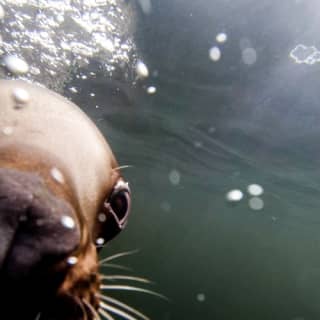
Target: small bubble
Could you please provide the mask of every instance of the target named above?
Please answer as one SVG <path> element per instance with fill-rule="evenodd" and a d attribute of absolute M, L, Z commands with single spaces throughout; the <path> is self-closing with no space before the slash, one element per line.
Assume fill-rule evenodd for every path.
<path fill-rule="evenodd" d="M 260 198 L 258 197 L 254 197 L 249 200 L 249 207 L 253 210 L 259 210 L 263 209 L 264 205 L 264 201 Z"/>
<path fill-rule="evenodd" d="M 73 265 L 77 264 L 78 260 L 78 258 L 74 256 L 71 256 L 67 258 L 67 262 L 69 265 Z"/>
<path fill-rule="evenodd" d="M 226 197 L 227 201 L 232 202 L 237 202 L 241 200 L 242 200 L 243 196 L 243 192 L 242 191 L 238 189 L 233 189 L 235 190 L 230 190 L 226 195 Z"/>
<path fill-rule="evenodd" d="M 150 14 L 152 10 L 152 7 L 151 0 L 138 0 L 139 3 L 143 12 L 145 13 L 143 14 Z"/>
<path fill-rule="evenodd" d="M 56 18 L 57 22 L 60 23 L 64 22 L 64 16 L 62 15 L 57 15 Z"/>
<path fill-rule="evenodd" d="M 257 58 L 257 54 L 255 49 L 250 47 L 251 48 L 245 48 L 242 52 L 242 57 L 243 63 L 245 63 L 247 65 L 252 65 L 256 62 Z"/>
<path fill-rule="evenodd" d="M 96 244 L 99 246 L 103 245 L 105 243 L 105 239 L 103 238 L 97 238 L 96 240 Z"/>
<path fill-rule="evenodd" d="M 65 215 L 63 217 L 62 215 L 61 221 L 62 225 L 67 228 L 70 229 L 74 229 L 75 225 L 75 222 L 73 218 L 69 216 Z"/>
<path fill-rule="evenodd" d="M 149 71 L 146 65 L 140 60 L 139 60 L 136 65 L 136 72 L 139 78 L 145 78 L 149 76 Z"/>
<path fill-rule="evenodd" d="M 205 294 L 202 293 L 198 293 L 196 297 L 197 301 L 199 302 L 203 302 L 207 299 L 206 298 Z"/>
<path fill-rule="evenodd" d="M 22 59 L 16 56 L 12 55 L 8 56 L 6 56 L 3 61 L 3 62 L 5 66 L 11 73 L 16 74 L 24 74 L 28 72 L 29 71 L 29 67 L 27 63 Z"/>
<path fill-rule="evenodd" d="M 194 147 L 197 148 L 202 148 L 203 147 L 203 143 L 200 141 L 195 141 L 194 143 Z"/>
<path fill-rule="evenodd" d="M 20 104 L 26 104 L 30 99 L 30 95 L 28 91 L 24 89 L 20 88 L 14 88 L 13 93 L 13 97 L 16 102 Z"/>
<path fill-rule="evenodd" d="M 220 60 L 221 56 L 221 52 L 219 48 L 215 46 L 211 48 L 210 47 L 209 53 L 209 57 L 212 61 L 216 62 L 216 61 Z"/>
<path fill-rule="evenodd" d="M 113 42 L 109 39 L 108 39 L 100 38 L 102 39 L 98 39 L 98 43 L 105 49 L 110 52 L 113 52 L 115 49 Z"/>
<path fill-rule="evenodd" d="M 165 201 L 163 201 L 160 206 L 161 206 L 161 209 L 166 212 L 170 212 L 171 210 L 171 204 L 169 202 Z"/>
<path fill-rule="evenodd" d="M 105 222 L 107 219 L 107 217 L 105 213 L 100 213 L 98 216 L 98 221 L 101 222 Z"/>
<path fill-rule="evenodd" d="M 147 92 L 148 94 L 152 94 L 156 93 L 157 90 L 156 87 L 152 86 L 150 86 L 147 88 Z"/>
<path fill-rule="evenodd" d="M 172 170 L 169 174 L 169 178 L 170 182 L 174 185 L 178 185 L 180 182 L 180 173 L 176 170 Z"/>
<path fill-rule="evenodd" d="M 90 93 L 91 98 L 92 97 L 95 97 L 95 93 Z"/>
<path fill-rule="evenodd" d="M 58 168 L 54 167 L 53 167 L 50 172 L 53 179 L 59 183 L 63 184 L 65 182 L 64 177 L 62 173 Z"/>
<path fill-rule="evenodd" d="M 216 129 L 215 127 L 209 127 L 208 129 L 208 133 L 212 134 L 213 133 L 217 130 Z"/>
<path fill-rule="evenodd" d="M 14 130 L 13 131 L 13 127 L 7 126 L 9 127 L 5 127 L 2 129 L 2 133 L 7 136 L 8 136 L 12 135 Z"/>
<path fill-rule="evenodd" d="M 70 91 L 74 93 L 78 93 L 78 92 L 77 88 L 73 87 L 70 87 L 69 90 Z"/>
<path fill-rule="evenodd" d="M 217 34 L 216 39 L 217 42 L 220 43 L 225 43 L 227 40 L 227 34 L 222 32 L 222 33 Z"/>
<path fill-rule="evenodd" d="M 3 20 L 5 16 L 5 12 L 1 4 L 0 7 L 0 20 Z"/>
<path fill-rule="evenodd" d="M 262 195 L 264 191 L 263 187 L 257 184 L 252 184 L 248 185 L 247 189 L 248 193 L 252 196 L 260 196 Z"/>

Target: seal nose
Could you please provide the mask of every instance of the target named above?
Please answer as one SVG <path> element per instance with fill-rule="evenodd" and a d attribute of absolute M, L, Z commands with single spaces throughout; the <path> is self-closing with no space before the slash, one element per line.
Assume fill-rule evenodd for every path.
<path fill-rule="evenodd" d="M 73 209 L 66 201 L 57 197 L 48 190 L 41 177 L 33 173 L 23 172 L 13 169 L 6 169 L 0 168 L 0 277 L 10 279 L 10 281 L 21 280 L 30 277 L 37 277 L 37 274 L 44 274 L 49 271 L 52 266 L 63 259 L 76 249 L 80 241 L 80 236 L 79 227 L 76 221 Z"/>

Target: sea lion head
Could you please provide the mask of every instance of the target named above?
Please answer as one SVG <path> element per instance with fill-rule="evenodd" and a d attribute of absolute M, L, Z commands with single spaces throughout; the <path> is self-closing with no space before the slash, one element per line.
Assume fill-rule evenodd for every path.
<path fill-rule="evenodd" d="M 43 87 L 22 81 L 14 80 L 0 80 L 0 297 L 3 308 L 8 308 L 11 318 L 54 320 L 73 320 L 96 319 L 99 306 L 99 295 L 100 281 L 98 255 L 100 245 L 114 238 L 126 225 L 130 209 L 130 190 L 128 184 L 121 175 L 118 164 L 108 143 L 95 125 L 77 106 L 61 96 Z M 15 305 L 20 307 L 12 308 L 12 300 Z"/>

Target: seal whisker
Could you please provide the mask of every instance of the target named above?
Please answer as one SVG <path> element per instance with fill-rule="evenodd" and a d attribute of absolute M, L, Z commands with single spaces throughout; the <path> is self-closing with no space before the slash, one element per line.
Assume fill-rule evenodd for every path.
<path fill-rule="evenodd" d="M 141 292 L 156 296 L 165 300 L 169 301 L 169 299 L 163 295 L 154 291 L 138 287 L 125 285 L 100 285 L 100 289 L 103 290 L 123 290 L 132 291 Z"/>
<path fill-rule="evenodd" d="M 106 263 L 102 263 L 104 264 L 100 264 L 100 267 L 108 267 L 116 269 L 119 269 L 127 271 L 132 271 L 132 269 L 128 267 L 122 265 L 116 264 Z"/>
<path fill-rule="evenodd" d="M 145 283 L 154 283 L 148 279 L 140 277 L 131 276 L 121 275 L 101 275 L 101 279 L 110 280 L 130 280 Z"/>
<path fill-rule="evenodd" d="M 101 318 L 97 311 L 94 308 L 89 302 L 84 299 L 82 300 L 84 304 L 90 311 L 94 317 L 94 320 L 101 320 Z"/>
<path fill-rule="evenodd" d="M 103 300 L 105 301 L 113 304 L 123 308 L 123 309 L 133 313 L 134 314 L 138 316 L 142 319 L 146 320 L 150 320 L 150 318 L 149 318 L 145 315 L 136 309 L 116 299 L 100 294 L 99 293 L 99 297 Z"/>
<path fill-rule="evenodd" d="M 138 250 L 140 249 L 134 249 L 136 250 L 127 251 L 118 253 L 105 258 L 99 261 L 99 263 L 100 265 L 113 260 L 121 257 L 134 254 L 140 251 Z"/>
<path fill-rule="evenodd" d="M 110 320 L 115 320 L 108 312 L 103 309 L 102 310 L 100 307 L 99 312 L 105 319 Z"/>
<path fill-rule="evenodd" d="M 82 313 L 84 317 L 84 320 L 88 320 L 88 316 L 86 308 L 85 309 L 84 304 L 80 298 L 76 297 L 74 297 L 74 299 L 77 303 L 80 308 Z"/>
<path fill-rule="evenodd" d="M 41 312 L 40 312 L 35 316 L 37 317 L 33 320 L 40 320 L 41 316 Z"/>
<path fill-rule="evenodd" d="M 113 171 L 120 170 L 128 168 L 133 167 L 132 165 L 121 165 L 123 166 L 119 166 L 117 167 L 112 169 Z"/>
<path fill-rule="evenodd" d="M 101 301 L 100 304 L 101 308 L 103 308 L 105 310 L 110 311 L 110 312 L 115 314 L 125 319 L 130 320 L 138 320 L 138 319 L 132 316 L 126 312 L 119 309 Z"/>

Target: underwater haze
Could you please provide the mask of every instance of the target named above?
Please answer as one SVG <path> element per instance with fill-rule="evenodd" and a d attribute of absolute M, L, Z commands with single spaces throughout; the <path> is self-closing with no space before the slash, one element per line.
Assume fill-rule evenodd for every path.
<path fill-rule="evenodd" d="M 320 35 L 319 2 L 315 0 L 163 0 L 115 1 L 104 1 L 109 11 L 111 3 L 118 2 L 121 10 L 105 16 L 101 6 L 95 16 L 105 26 L 122 11 L 124 18 L 105 35 L 96 30 L 79 31 L 88 11 L 77 9 L 79 1 L 70 2 L 65 15 L 71 14 L 70 21 L 57 19 L 56 31 L 46 47 L 48 60 L 38 62 L 46 67 L 33 74 L 36 81 L 46 80 L 47 84 L 79 105 L 95 122 L 107 138 L 120 164 L 130 166 L 122 170 L 132 189 L 132 214 L 126 230 L 106 246 L 103 253 L 107 255 L 129 250 L 139 249 L 138 253 L 120 258 L 116 261 L 133 269 L 126 274 L 147 277 L 155 283 L 145 287 L 167 296 L 168 301 L 140 292 L 116 292 L 117 296 L 155 320 L 320 320 L 320 312 Z M 2 34 L 5 45 L 1 54 L 11 54 L 21 48 L 16 42 L 18 37 L 7 38 Z M 24 1 L 0 1 L 5 11 L 22 9 Z M 75 47 L 80 57 L 80 64 L 64 64 Z M 51 53 L 61 57 L 54 70 L 49 70 Z M 42 33 L 42 41 L 31 40 L 30 45 L 38 48 L 49 35 Z M 31 64 L 37 61 L 37 55 L 24 57 Z M 71 37 L 74 47 L 65 44 Z"/>

